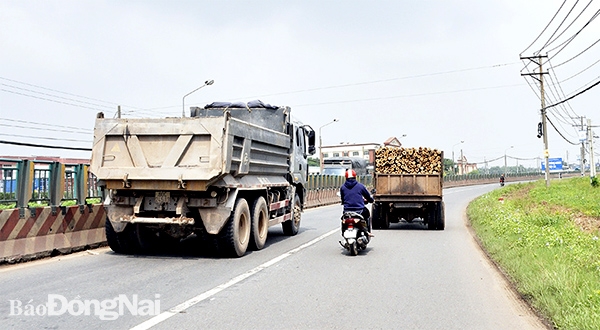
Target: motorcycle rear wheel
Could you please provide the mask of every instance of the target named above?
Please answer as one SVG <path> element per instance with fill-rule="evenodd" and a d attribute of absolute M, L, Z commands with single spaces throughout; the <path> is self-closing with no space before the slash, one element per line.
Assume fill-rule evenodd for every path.
<path fill-rule="evenodd" d="M 349 247 L 350 254 L 353 256 L 356 256 L 358 253 L 358 246 L 357 242 L 353 242 Z"/>

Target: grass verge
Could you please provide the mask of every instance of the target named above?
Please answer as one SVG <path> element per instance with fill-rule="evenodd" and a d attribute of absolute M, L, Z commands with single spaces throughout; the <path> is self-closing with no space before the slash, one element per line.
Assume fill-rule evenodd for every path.
<path fill-rule="evenodd" d="M 600 201 L 600 188 L 591 187 L 589 178 L 553 180 L 547 189 L 543 180 L 532 183 L 510 185 L 482 196 L 471 203 L 466 211 L 472 226 L 487 252 L 508 275 L 518 290 L 532 306 L 545 316 L 559 329 L 600 329 Z"/>

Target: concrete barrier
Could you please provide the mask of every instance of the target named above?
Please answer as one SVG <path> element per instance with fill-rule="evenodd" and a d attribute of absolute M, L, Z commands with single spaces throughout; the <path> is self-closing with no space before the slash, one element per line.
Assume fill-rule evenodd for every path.
<path fill-rule="evenodd" d="M 75 206 L 71 207 L 53 208 L 49 207 L 19 210 L 20 209 L 0 210 L 0 263 L 14 263 L 59 254 L 69 253 L 105 244 L 104 221 L 106 216 L 103 206 L 99 204 L 88 207 Z"/>

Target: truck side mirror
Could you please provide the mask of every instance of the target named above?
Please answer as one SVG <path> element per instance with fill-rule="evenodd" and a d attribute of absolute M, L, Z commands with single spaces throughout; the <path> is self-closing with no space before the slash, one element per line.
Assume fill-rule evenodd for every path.
<path fill-rule="evenodd" d="M 313 155 L 316 153 L 316 149 L 315 145 L 316 137 L 315 132 L 312 128 L 312 127 L 308 125 L 304 125 L 302 128 L 304 129 L 306 137 L 307 137 L 308 141 L 308 150 L 307 150 L 309 155 Z"/>

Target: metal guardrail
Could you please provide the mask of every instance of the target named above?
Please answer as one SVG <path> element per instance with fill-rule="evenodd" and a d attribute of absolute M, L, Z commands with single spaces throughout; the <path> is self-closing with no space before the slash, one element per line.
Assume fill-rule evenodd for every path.
<path fill-rule="evenodd" d="M 57 162 L 49 162 L 25 160 L 0 159 L 5 165 L 0 168 L 0 204 L 12 206 L 16 208 L 35 207 L 36 203 L 42 206 L 58 206 L 67 201 L 74 201 L 80 205 L 86 205 L 89 198 L 100 198 L 100 190 L 93 175 L 88 172 L 89 164 L 65 164 Z"/>
<path fill-rule="evenodd" d="M 65 164 L 57 162 L 49 162 L 25 160 L 0 159 L 5 165 L 0 168 L 0 205 L 12 205 L 16 208 L 35 207 L 36 205 L 57 207 L 67 201 L 74 201 L 79 205 L 86 205 L 88 199 L 101 198 L 101 191 L 93 174 L 88 172 L 89 164 Z M 308 176 L 307 191 L 337 190 L 346 181 L 343 176 L 313 174 Z M 477 174 L 455 175 L 449 174 L 444 176 L 444 183 L 451 185 L 461 182 L 470 181 L 491 180 L 499 178 L 497 174 Z M 508 174 L 506 178 L 544 176 L 540 171 L 514 174 Z M 357 177 L 358 181 L 362 183 L 371 190 L 374 179 L 371 175 Z"/>

